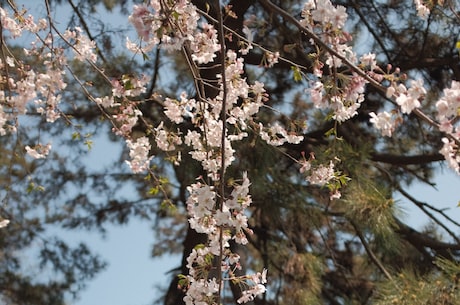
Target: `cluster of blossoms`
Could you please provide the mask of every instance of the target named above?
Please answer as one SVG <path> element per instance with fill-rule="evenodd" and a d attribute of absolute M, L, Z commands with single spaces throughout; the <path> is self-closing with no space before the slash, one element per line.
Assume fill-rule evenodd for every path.
<path fill-rule="evenodd" d="M 0 7 L 0 15 L 2 27 L 7 30 L 11 33 L 12 38 L 16 38 L 21 37 L 24 31 L 33 33 L 37 33 L 42 30 L 46 29 L 48 25 L 46 19 L 40 19 L 37 24 L 34 20 L 34 17 L 30 14 L 26 16 L 21 16 L 21 20 L 17 20 L 19 18 L 11 17 L 8 11 Z"/>
<path fill-rule="evenodd" d="M 442 138 L 443 147 L 441 148 L 440 152 L 444 157 L 448 165 L 458 173 L 460 173 L 460 154 L 458 148 L 460 140 L 460 126 L 457 124 L 458 120 L 458 111 L 460 108 L 460 82 L 456 81 L 452 81 L 450 88 L 445 88 L 443 92 L 443 96 L 435 103 L 437 112 L 436 118 L 438 122 L 434 123 L 438 126 L 440 131 L 444 132 L 447 136 Z M 409 89 L 403 84 L 393 83 L 387 90 L 387 98 L 394 98 L 399 107 L 401 113 L 409 114 L 421 107 L 421 103 L 427 93 L 422 80 L 411 80 Z M 380 130 L 383 136 L 391 137 L 395 129 L 403 120 L 396 110 L 391 113 L 384 111 L 377 114 L 370 112 L 370 122 L 374 124 L 374 127 Z"/>
<path fill-rule="evenodd" d="M 212 184 L 197 182 L 188 187 L 189 195 L 187 205 L 190 227 L 200 233 L 208 234 L 208 241 L 206 245 L 198 245 L 187 258 L 189 274 L 182 277 L 181 285 L 187 292 L 184 301 L 188 304 L 211 304 L 216 302 L 220 296 L 219 285 L 216 274 L 209 274 L 218 263 L 222 278 L 240 283 L 243 290 L 239 303 L 250 301 L 256 296 L 265 292 L 266 271 L 252 275 L 236 276 L 233 271 L 241 268 L 239 261 L 239 255 L 230 251 L 229 240 L 242 244 L 248 244 L 246 234 L 252 233 L 248 226 L 247 209 L 250 205 L 249 180 L 244 172 L 241 185 L 236 185 L 228 196 L 218 193 L 214 186 L 222 183 L 221 174 L 235 159 L 232 143 L 243 139 L 248 136 L 248 128 L 258 129 L 265 140 L 270 143 L 276 138 L 278 143 L 291 142 L 298 143 L 302 138 L 289 133 L 279 124 L 269 127 L 256 123 L 255 118 L 267 97 L 263 84 L 259 82 L 248 84 L 244 76 L 244 62 L 234 50 L 227 50 L 225 61 L 225 75 L 216 75 L 220 89 L 218 95 L 212 98 L 200 96 L 200 99 L 189 98 L 185 92 L 181 94 L 179 99 L 164 98 L 164 113 L 173 124 L 192 123 L 195 127 L 184 132 L 179 132 L 163 122 L 154 130 L 157 147 L 164 151 L 174 151 L 177 145 L 183 144 L 189 147 L 191 157 L 200 162 Z M 140 44 L 136 45 L 128 40 L 127 47 L 135 52 L 146 52 L 156 46 L 170 50 L 176 50 L 185 46 L 195 64 L 204 64 L 214 61 L 220 48 L 216 29 L 205 21 L 199 25 L 196 7 L 187 1 L 176 2 L 167 8 L 165 2 L 161 7 L 157 1 L 151 1 L 149 5 L 137 5 L 129 18 L 141 39 Z M 267 56 L 267 66 L 277 63 L 279 53 L 274 53 Z M 225 100 L 226 122 L 222 122 L 222 113 Z M 225 90 L 222 81 L 225 77 Z M 215 261 L 220 257 L 221 261 Z"/>
<path fill-rule="evenodd" d="M 143 45 L 136 44 L 127 39 L 127 48 L 135 52 L 147 52 L 159 45 L 168 50 L 180 50 L 186 42 L 194 42 L 193 50 L 197 51 L 195 56 L 197 60 L 204 61 L 214 58 L 213 54 L 208 55 L 204 54 L 205 52 L 214 53 L 211 51 L 216 49 L 215 31 L 213 29 L 212 25 L 203 24 L 206 33 L 200 33 L 197 37 L 196 43 L 195 38 L 199 17 L 195 6 L 190 5 L 188 1 L 176 1 L 173 3 L 169 3 L 170 7 L 158 0 L 153 0 L 148 4 L 134 5 L 133 13 L 129 16 L 129 20 L 133 25 L 142 41 Z M 210 45 L 206 43 L 211 43 L 211 50 L 205 50 Z"/>
<path fill-rule="evenodd" d="M 67 86 L 64 78 L 67 59 L 62 49 L 54 44 L 54 38 L 51 33 L 45 32 L 49 25 L 44 18 L 35 23 L 33 16 L 29 15 L 10 14 L 7 10 L 0 8 L 0 21 L 2 29 L 2 35 L 11 34 L 3 39 L 16 39 L 28 33 L 37 37 L 30 47 L 23 49 L 24 55 L 34 57 L 41 61 L 41 69 L 35 70 L 31 66 L 15 57 L 7 48 L 3 48 L 4 55 L 0 61 L 0 67 L 2 74 L 0 96 L 1 103 L 0 108 L 0 135 L 4 135 L 8 132 L 15 132 L 19 123 L 18 117 L 32 111 L 42 114 L 46 117 L 47 122 L 54 122 L 62 115 L 58 107 L 61 100 L 61 93 Z M 39 143 L 32 147 L 27 144 L 24 151 L 31 157 L 37 159 L 44 158 L 48 155 L 52 144 L 43 145 Z M 79 46 L 84 47 L 87 41 L 82 41 Z"/>
<path fill-rule="evenodd" d="M 400 84 L 396 87 L 390 86 L 387 90 L 387 97 L 390 98 L 396 95 L 396 102 L 400 107 L 402 113 L 410 114 L 413 110 L 421 106 L 420 99 L 423 99 L 426 94 L 426 90 L 423 86 L 423 80 L 419 79 L 420 80 L 411 80 L 410 82 L 411 86 L 408 90 L 404 84 Z"/>
<path fill-rule="evenodd" d="M 212 186 L 200 183 L 193 184 L 188 188 L 190 195 L 187 201 L 187 209 L 191 216 L 189 220 L 191 227 L 200 233 L 215 234 L 221 227 L 232 228 L 235 230 L 233 237 L 238 244 L 247 244 L 247 240 L 245 236 L 245 232 L 251 233 L 250 229 L 248 229 L 247 218 L 244 211 L 249 207 L 252 201 L 249 192 L 249 187 L 250 183 L 246 173 L 243 173 L 242 185 L 236 185 L 227 200 L 223 201 L 220 207 L 218 207 L 216 194 Z M 216 247 L 211 253 L 215 253 Z"/>
<path fill-rule="evenodd" d="M 426 94 L 426 90 L 423 86 L 423 80 L 411 80 L 409 89 L 408 90 L 404 84 L 397 84 L 394 82 L 387 88 L 386 97 L 389 98 L 395 98 L 395 101 L 399 107 L 401 113 L 406 114 L 410 114 L 415 109 L 420 108 L 421 105 L 420 100 L 422 100 Z M 399 112 L 395 111 L 392 112 L 384 111 L 377 114 L 374 112 L 370 112 L 370 121 L 376 129 L 380 130 L 383 136 L 391 137 L 397 126 L 402 122 L 402 118 Z"/>
<path fill-rule="evenodd" d="M 134 142 L 128 138 L 126 141 L 127 145 L 130 150 L 129 154 L 131 159 L 130 161 L 127 160 L 126 162 L 134 173 L 139 173 L 144 171 L 149 168 L 149 164 L 153 156 L 149 156 L 149 152 L 151 148 L 148 138 L 144 136 L 139 138 Z"/>
<path fill-rule="evenodd" d="M 377 114 L 375 112 L 371 112 L 369 113 L 370 117 L 369 121 L 373 124 L 376 129 L 381 131 L 381 134 L 384 136 L 391 137 L 397 126 L 397 117 L 391 113 L 386 111 L 384 111 Z"/>
<path fill-rule="evenodd" d="M 460 134 L 460 126 L 458 125 L 458 121 L 460 105 L 460 82 L 453 80 L 450 88 L 444 88 L 443 95 L 436 103 L 437 113 L 437 118 L 439 122 L 441 131 L 443 131 L 450 136 L 450 138 L 446 137 L 442 138 L 443 146 L 440 152 L 444 156 L 450 167 L 454 169 L 460 175 L 460 154 L 459 150 Z"/>
<path fill-rule="evenodd" d="M 28 155 L 35 159 L 39 159 L 46 158 L 46 157 L 49 153 L 51 149 L 51 145 L 49 142 L 47 145 L 43 145 L 39 144 L 34 147 L 30 147 L 29 145 L 25 146 L 25 149 Z"/>
<path fill-rule="evenodd" d="M 426 19 L 430 13 L 430 9 L 425 5 L 423 0 L 414 0 L 414 3 L 416 7 L 417 13 L 418 16 L 424 19 Z"/>
<path fill-rule="evenodd" d="M 229 127 L 225 129 L 226 138 L 224 152 L 225 160 L 224 164 L 227 168 L 234 160 L 234 150 L 231 143 L 247 137 L 248 124 L 257 127 L 263 140 L 272 145 L 280 145 L 286 142 L 297 143 L 301 141 L 302 137 L 288 132 L 279 123 L 265 128 L 262 123 L 254 124 L 254 117 L 263 105 L 263 101 L 267 98 L 263 84 L 257 81 L 253 84 L 248 84 L 245 78 L 242 78 L 244 61 L 233 51 L 228 50 L 225 72 L 227 92 L 226 97 L 227 125 L 235 127 L 233 133 L 229 134 Z M 222 109 L 222 103 L 224 98 L 222 89 L 217 97 L 199 103 L 194 99 L 188 99 L 185 93 L 181 94 L 180 101 L 168 98 L 165 99 L 165 113 L 171 122 L 178 124 L 183 122 L 186 117 L 196 126 L 197 130 L 188 130 L 186 134 L 182 135 L 173 132 L 167 132 L 167 139 L 172 143 L 178 144 L 183 143 L 192 149 L 190 153 L 193 158 L 200 162 L 211 178 L 215 181 L 219 180 L 219 173 L 221 169 L 222 159 L 221 149 L 222 141 L 223 124 L 220 117 Z M 179 136 L 183 137 L 183 141 L 180 140 Z"/>
<path fill-rule="evenodd" d="M 29 56 L 36 56 L 42 59 L 42 71 L 38 72 L 34 70 L 28 65 L 12 57 L 7 56 L 4 63 L 0 58 L 0 67 L 5 74 L 1 81 L 3 85 L 0 94 L 1 99 L 5 102 L 0 106 L 0 134 L 3 135 L 7 132 L 16 130 L 15 126 L 17 117 L 26 113 L 29 107 L 35 106 L 35 111 L 45 115 L 48 122 L 53 122 L 60 117 L 58 106 L 61 100 L 60 92 L 65 89 L 67 85 L 63 78 L 65 73 L 63 70 L 66 60 L 63 54 L 60 50 L 46 52 L 42 46 L 38 46 L 38 41 L 29 49 L 24 49 L 24 55 Z M 43 40 L 44 44 L 49 45 L 53 44 L 50 36 Z M 18 26 L 12 29 L 17 30 Z M 12 22 L 7 23 L 12 26 Z M 3 11 L 2 16 L 6 13 Z"/>
<path fill-rule="evenodd" d="M 336 29 L 340 29 L 344 26 L 348 16 L 345 7 L 341 6 L 335 6 L 328 0 L 324 1 L 320 1 L 308 0 L 304 5 L 302 12 L 302 17 L 301 24 L 313 30 L 314 23 L 318 23 L 322 25 L 331 25 L 330 31 L 332 32 Z"/>
<path fill-rule="evenodd" d="M 347 14 L 344 7 L 339 6 L 335 7 L 329 0 L 323 1 L 315 1 L 311 0 L 306 2 L 303 8 L 300 23 L 309 31 L 316 34 L 333 52 L 328 51 L 325 55 L 327 60 L 323 63 L 318 59 L 314 65 L 313 73 L 316 79 L 311 82 L 309 92 L 311 100 L 318 109 L 329 109 L 333 111 L 332 118 L 341 123 L 355 116 L 360 105 L 364 100 L 364 89 L 368 81 L 362 77 L 354 73 L 338 75 L 337 68 L 352 65 L 359 68 L 368 75 L 379 83 L 385 79 L 386 74 L 377 65 L 374 54 L 365 54 L 358 59 L 351 47 L 346 44 L 351 39 L 350 35 L 342 30 L 347 18 Z M 394 99 L 399 109 L 391 112 L 385 111 L 378 113 L 370 112 L 370 121 L 385 136 L 391 137 L 397 127 L 403 120 L 400 114 L 409 114 L 421 106 L 421 102 L 427 93 L 422 80 L 410 80 L 408 88 L 405 84 L 392 82 L 387 91 L 387 97 Z M 454 129 L 451 123 L 458 116 L 458 83 L 454 81 L 452 87 L 444 90 L 445 97 L 437 102 L 439 126 L 441 131 L 448 133 L 450 137 L 442 138 L 444 145 L 440 152 L 444 155 L 449 165 L 458 172 L 460 157 L 458 152 L 459 132 L 458 126 Z M 431 12 L 422 1 L 414 0 L 418 15 L 424 18 Z M 326 66 L 333 72 L 324 77 L 323 70 Z M 337 84 L 337 79 L 341 80 L 342 85 Z M 316 181 L 310 177 L 307 177 L 308 181 Z M 394 72 L 399 74 L 399 69 Z"/>
<path fill-rule="evenodd" d="M 41 61 L 41 68 L 39 72 L 13 56 L 5 56 L 6 62 L 0 59 L 0 68 L 5 72 L 1 81 L 3 85 L 0 94 L 1 99 L 5 101 L 0 108 L 0 134 L 4 135 L 8 131 L 14 131 L 18 116 L 24 114 L 28 111 L 33 110 L 46 116 L 47 122 L 54 122 L 62 116 L 59 107 L 62 98 L 61 94 L 67 85 L 65 79 L 68 57 L 65 53 L 65 47 L 55 42 L 59 39 L 64 40 L 64 44 L 71 47 L 74 51 L 74 58 L 81 61 L 96 62 L 95 44 L 82 34 L 82 30 L 76 27 L 75 31 L 68 30 L 61 35 L 46 31 L 49 25 L 45 19 L 40 19 L 36 24 L 32 15 L 24 16 L 16 11 L 13 18 L 6 9 L 0 8 L 0 15 L 3 34 L 10 32 L 10 39 L 15 39 L 27 33 L 33 34 L 36 38 L 29 48 L 23 48 L 24 55 L 34 57 Z M 40 157 L 42 154 L 31 154 Z M 6 48 L 5 52 L 9 52 Z"/>
<path fill-rule="evenodd" d="M 238 299 L 238 303 L 243 303 L 253 300 L 255 296 L 265 293 L 266 271 L 250 275 L 236 276 L 234 272 L 241 269 L 239 262 L 240 256 L 230 250 L 229 240 L 233 239 L 236 243 L 244 245 L 248 243 L 246 235 L 253 233 L 248 227 L 248 219 L 245 213 L 252 201 L 249 192 L 250 181 L 244 172 L 241 185 L 235 185 L 228 199 L 221 202 L 219 207 L 216 193 L 213 187 L 200 182 L 193 184 L 188 188 L 190 195 L 187 201 L 187 209 L 190 215 L 189 222 L 191 227 L 200 233 L 208 234 L 208 241 L 206 245 L 198 245 L 190 254 L 187 259 L 187 266 L 189 270 L 189 275 L 183 277 L 180 285 L 187 288 L 187 294 L 184 300 L 187 304 L 199 304 L 201 301 L 211 305 L 215 300 L 216 286 L 216 278 L 210 275 L 215 258 L 222 257 L 221 264 L 221 269 L 227 279 L 237 282 L 240 286 L 245 288 L 242 292 L 242 296 Z"/>
<path fill-rule="evenodd" d="M 339 122 L 345 121 L 355 116 L 361 104 L 364 100 L 364 91 L 367 81 L 362 77 L 354 73 L 337 75 L 337 68 L 345 67 L 346 63 L 341 59 L 345 59 L 350 63 L 364 67 L 371 72 L 377 67 L 374 54 L 367 54 L 358 59 L 351 47 L 347 44 L 351 39 L 350 35 L 342 30 L 347 18 L 347 14 L 343 6 L 334 6 L 329 0 L 325 1 L 311 1 L 306 2 L 302 11 L 302 17 L 300 24 L 323 40 L 336 54 L 325 53 L 326 59 L 323 64 L 319 59 L 321 54 L 317 54 L 317 58 L 314 65 L 314 75 L 316 79 L 313 81 L 309 90 L 311 99 L 316 108 L 323 109 L 329 109 L 333 111 L 333 119 Z M 323 76 L 323 68 L 329 68 L 334 73 Z M 339 85 L 337 79 L 341 80 Z M 311 43 L 316 43 L 312 39 Z"/>
<path fill-rule="evenodd" d="M 75 27 L 75 30 L 73 31 L 67 29 L 62 36 L 65 40 L 72 45 L 76 59 L 83 62 L 87 61 L 87 60 L 93 63 L 97 62 L 97 56 L 95 52 L 96 45 L 95 42 L 90 40 L 87 36 L 82 34 L 82 29 L 79 27 Z"/>
<path fill-rule="evenodd" d="M 312 153 L 308 161 L 305 157 L 298 162 L 301 166 L 299 171 L 306 176 L 306 181 L 313 185 L 317 185 L 321 187 L 325 186 L 329 186 L 330 190 L 331 190 L 330 197 L 331 200 L 341 198 L 340 188 L 335 186 L 333 182 L 337 182 L 339 179 L 338 174 L 335 170 L 335 166 L 334 162 L 330 161 L 328 165 L 319 164 L 319 165 L 314 164 L 315 157 Z"/>

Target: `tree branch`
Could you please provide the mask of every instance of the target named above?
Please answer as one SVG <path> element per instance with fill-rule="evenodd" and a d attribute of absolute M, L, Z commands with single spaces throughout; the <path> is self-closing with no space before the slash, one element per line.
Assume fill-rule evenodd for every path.
<path fill-rule="evenodd" d="M 397 155 L 385 153 L 371 153 L 371 159 L 372 161 L 395 165 L 406 165 L 423 164 L 440 161 L 444 161 L 444 157 L 438 153 L 422 155 L 415 155 L 409 156 Z"/>
<path fill-rule="evenodd" d="M 349 220 L 355 231 L 366 251 L 366 252 L 371 260 L 389 280 L 393 281 L 393 278 L 373 252 L 371 248 L 370 248 L 361 231 L 355 222 L 351 220 Z"/>

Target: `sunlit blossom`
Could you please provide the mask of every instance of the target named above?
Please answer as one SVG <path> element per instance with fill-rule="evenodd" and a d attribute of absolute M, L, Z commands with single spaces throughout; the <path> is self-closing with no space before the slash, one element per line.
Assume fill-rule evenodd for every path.
<path fill-rule="evenodd" d="M 392 116 L 389 112 L 385 111 L 376 114 L 373 112 L 369 113 L 370 119 L 369 121 L 373 124 L 376 129 L 380 130 L 382 135 L 385 136 L 391 137 L 396 127 L 396 122 L 392 117 Z"/>
<path fill-rule="evenodd" d="M 46 158 L 46 157 L 49 153 L 51 149 L 51 144 L 49 143 L 45 145 L 38 144 L 33 147 L 29 146 L 30 145 L 25 146 L 25 149 L 28 155 L 33 158 L 36 159 L 41 159 Z"/>
<path fill-rule="evenodd" d="M 126 160 L 126 162 L 134 174 L 135 173 L 140 173 L 147 170 L 149 167 L 150 162 L 153 156 L 149 156 L 149 152 L 151 148 L 148 138 L 144 136 L 139 138 L 134 141 L 127 139 L 126 142 L 128 147 L 130 151 L 129 152 L 130 160 Z"/>

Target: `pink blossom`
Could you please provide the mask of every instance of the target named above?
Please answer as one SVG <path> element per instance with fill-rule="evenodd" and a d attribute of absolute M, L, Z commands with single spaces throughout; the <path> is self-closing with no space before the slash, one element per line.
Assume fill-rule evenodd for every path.
<path fill-rule="evenodd" d="M 440 121 L 445 121 L 455 117 L 458 115 L 458 110 L 460 107 L 460 82 L 456 81 L 452 81 L 450 88 L 445 88 L 443 91 L 443 96 L 440 100 L 436 102 L 437 112 L 438 112 L 437 116 Z"/>
<path fill-rule="evenodd" d="M 181 138 L 177 133 L 168 131 L 164 128 L 164 122 L 161 122 L 158 127 L 155 128 L 155 140 L 158 147 L 160 149 L 164 151 L 172 151 L 176 149 L 176 145 L 178 145 L 182 144 L 182 140 Z"/>
<path fill-rule="evenodd" d="M 220 50 L 220 45 L 217 38 L 217 32 L 212 24 L 206 23 L 202 23 L 203 31 L 195 34 L 194 39 L 190 43 L 190 47 L 193 52 L 191 58 L 199 64 L 205 64 L 213 61 L 216 56 L 216 52 Z"/>
<path fill-rule="evenodd" d="M 273 67 L 274 65 L 274 64 L 278 63 L 279 57 L 280 56 L 279 52 L 266 52 L 265 56 L 266 56 L 267 65 L 265 66 L 269 67 Z"/>
<path fill-rule="evenodd" d="M 330 166 L 319 165 L 318 167 L 311 169 L 310 175 L 305 179 L 309 182 L 309 183 L 314 184 L 321 186 L 325 185 L 328 182 L 335 177 L 334 169 L 334 165 L 332 161 L 328 165 Z"/>
<path fill-rule="evenodd" d="M 455 170 L 456 174 L 460 174 L 460 155 L 457 146 L 453 140 L 449 140 L 448 138 L 444 137 L 443 139 L 442 137 L 443 146 L 439 152 L 443 155 L 449 166 L 450 167 Z"/>
<path fill-rule="evenodd" d="M 381 131 L 382 135 L 385 136 L 391 137 L 396 127 L 396 125 L 395 120 L 392 119 L 392 115 L 385 111 L 380 113 L 376 114 L 373 112 L 369 113 L 370 117 L 370 122 L 373 123 L 375 128 Z"/>
<path fill-rule="evenodd" d="M 148 169 L 151 160 L 154 156 L 149 156 L 149 152 L 151 148 L 151 146 L 147 137 L 143 136 L 133 141 L 129 139 L 125 140 L 129 149 L 129 155 L 131 160 L 127 160 L 125 161 L 131 169 L 133 173 L 140 173 Z"/>
<path fill-rule="evenodd" d="M 0 221 L 0 228 L 2 228 L 7 227 L 10 222 L 10 220 L 6 219 L 4 219 Z"/>
<path fill-rule="evenodd" d="M 375 59 L 376 55 L 373 53 L 368 53 L 366 54 L 361 56 L 360 59 L 361 64 L 369 68 L 370 71 L 372 71 L 377 67 L 377 63 Z"/>
<path fill-rule="evenodd" d="M 26 146 L 25 145 L 25 149 L 28 155 L 35 159 L 41 159 L 46 158 L 46 157 L 49 153 L 51 149 L 51 144 L 49 143 L 45 145 L 43 145 L 39 144 L 34 147 Z"/>
<path fill-rule="evenodd" d="M 426 90 L 423 86 L 423 80 L 420 79 L 416 81 L 412 80 L 411 82 L 411 87 L 408 89 L 402 84 L 398 86 L 399 95 L 396 99 L 396 104 L 400 105 L 402 113 L 410 114 L 413 110 L 421 106 L 419 99 L 424 97 Z"/>
<path fill-rule="evenodd" d="M 141 4 L 139 5 L 134 5 L 133 9 L 133 13 L 128 17 L 128 21 L 132 24 L 140 37 L 145 41 L 149 40 L 150 33 L 152 29 L 152 18 L 148 6 L 145 4 Z"/>
<path fill-rule="evenodd" d="M 424 5 L 422 0 L 414 0 L 414 3 L 416 7 L 417 13 L 418 16 L 424 19 L 426 19 L 430 12 L 429 8 L 425 5 Z"/>

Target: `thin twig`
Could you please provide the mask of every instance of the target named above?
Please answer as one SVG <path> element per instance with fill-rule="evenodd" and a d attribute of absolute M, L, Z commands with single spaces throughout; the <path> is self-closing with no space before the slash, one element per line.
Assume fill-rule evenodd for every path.
<path fill-rule="evenodd" d="M 373 252 L 366 240 L 361 231 L 356 224 L 351 219 L 350 222 L 353 227 L 354 228 L 357 235 L 360 240 L 366 251 L 366 252 L 371 260 L 381 271 L 391 282 L 393 279 L 389 272 L 388 272 L 384 266 L 376 256 Z"/>
<path fill-rule="evenodd" d="M 225 155 L 226 139 L 226 131 L 227 109 L 226 105 L 227 99 L 227 90 L 225 64 L 226 60 L 226 52 L 223 16 L 221 8 L 220 0 L 215 0 L 215 6 L 218 20 L 217 29 L 218 39 L 220 43 L 220 52 L 219 56 L 222 87 L 222 100 L 221 117 L 222 123 L 221 146 L 221 164 L 219 182 L 219 191 L 220 195 L 218 199 L 219 203 L 218 207 L 222 212 L 225 198 L 225 169 L 226 165 L 225 161 L 226 157 Z M 218 279 L 219 283 L 218 300 L 217 304 L 220 304 L 223 287 L 222 270 L 223 250 L 223 228 L 220 228 L 219 233 L 219 239 L 220 247 L 218 265 Z"/>
<path fill-rule="evenodd" d="M 445 230 L 456 242 L 460 244 L 460 240 L 456 235 L 455 233 L 451 231 L 448 227 L 439 220 L 430 212 L 425 208 L 427 207 L 439 213 L 452 223 L 456 225 L 456 226 L 460 226 L 460 224 L 449 217 L 441 210 L 435 208 L 425 203 L 419 201 L 412 196 L 401 188 L 397 186 L 397 189 L 401 194 L 412 202 L 419 208 L 431 219 L 437 224 Z"/>
<path fill-rule="evenodd" d="M 89 38 L 91 40 L 96 44 L 96 52 L 104 63 L 107 63 L 106 59 L 101 50 L 98 46 L 97 48 L 97 43 L 93 36 L 92 35 L 90 30 L 84 18 L 81 13 L 75 5 L 72 0 L 68 0 L 69 3 L 72 8 L 76 14 L 80 21 L 80 22 Z"/>

